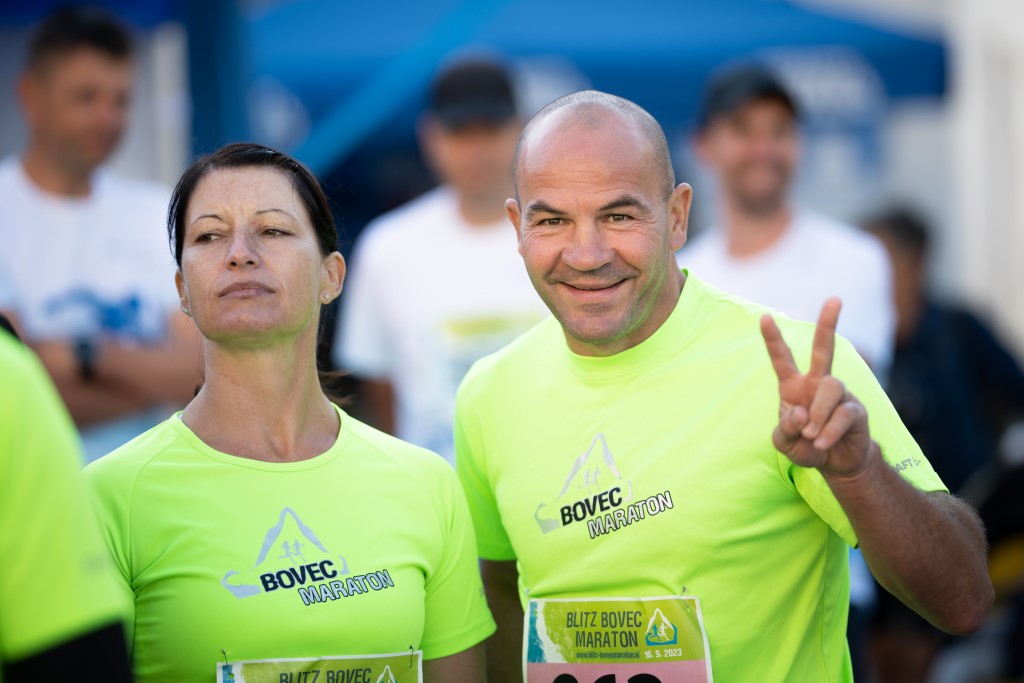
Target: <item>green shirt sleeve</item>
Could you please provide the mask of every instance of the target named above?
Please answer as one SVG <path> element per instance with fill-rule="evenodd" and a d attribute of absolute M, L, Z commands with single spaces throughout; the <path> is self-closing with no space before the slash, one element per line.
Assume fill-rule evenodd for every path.
<path fill-rule="evenodd" d="M 516 560 L 516 556 L 510 540 L 501 520 L 501 515 L 483 463 L 484 449 L 471 396 L 473 369 L 458 392 L 454 422 L 454 441 L 457 472 L 463 488 L 475 531 L 476 545 L 482 559 L 500 561 Z"/>
<path fill-rule="evenodd" d="M 115 584 L 113 572 L 82 483 L 79 445 L 75 430 L 56 392 L 38 361 L 4 334 L 0 333 L 0 470 L 0 598 L 0 661 L 15 661 L 124 618 L 128 607 Z"/>
<path fill-rule="evenodd" d="M 837 336 L 833 373 L 864 406 L 867 412 L 871 437 L 879 444 L 884 459 L 907 481 L 916 488 L 925 492 L 948 491 L 903 423 L 885 393 L 866 364 L 848 341 Z M 794 465 L 785 455 L 779 453 L 780 464 L 810 508 L 850 545 L 855 547 L 859 542 L 847 517 L 819 471 Z M 798 362 L 803 357 L 809 358 L 810 345 L 805 349 L 793 349 Z"/>
<path fill-rule="evenodd" d="M 443 551 L 440 561 L 425 583 L 425 623 L 421 645 L 425 659 L 433 659 L 455 654 L 475 645 L 493 633 L 496 628 L 487 605 L 479 570 L 472 525 L 464 496 L 455 475 L 447 464 L 439 458 L 436 466 L 443 470 L 439 505 L 442 512 Z"/>

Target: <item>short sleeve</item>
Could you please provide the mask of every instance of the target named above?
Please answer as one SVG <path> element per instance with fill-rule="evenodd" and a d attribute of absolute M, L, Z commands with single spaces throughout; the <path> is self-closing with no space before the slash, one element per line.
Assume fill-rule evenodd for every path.
<path fill-rule="evenodd" d="M 479 569 L 472 527 L 464 496 L 450 467 L 438 459 L 438 470 L 442 479 L 441 496 L 446 514 L 443 532 L 445 541 L 440 561 L 426 581 L 425 614 L 424 632 L 421 644 L 425 659 L 436 659 L 461 652 L 481 642 L 495 631 L 495 624 L 488 608 Z"/>
<path fill-rule="evenodd" d="M 454 439 L 456 468 L 463 488 L 475 531 L 477 548 L 482 559 L 500 561 L 515 560 L 516 556 L 510 540 L 501 520 L 501 516 L 490 481 L 485 472 L 483 461 L 485 456 L 482 441 L 471 402 L 469 384 L 473 374 L 472 370 L 458 392 L 454 422 Z"/>
<path fill-rule="evenodd" d="M 386 259 L 379 257 L 382 247 L 372 224 L 364 232 L 364 236 L 358 244 L 351 259 L 351 265 L 341 299 L 341 309 L 338 322 L 333 360 L 336 366 L 352 372 L 358 376 L 370 379 L 388 379 L 393 375 L 391 337 L 387 330 L 385 310 L 382 304 L 384 289 L 388 282 L 388 271 Z"/>
<path fill-rule="evenodd" d="M 85 468 L 84 479 L 106 548 L 113 561 L 115 582 L 119 591 L 130 607 L 129 619 L 125 625 L 129 646 L 129 651 L 133 651 L 134 635 L 134 615 L 135 599 L 129 537 L 131 500 L 133 496 L 137 471 L 122 468 L 116 458 L 108 455 L 92 462 Z"/>
<path fill-rule="evenodd" d="M 871 371 L 847 340 L 837 336 L 833 375 L 843 381 L 847 388 L 864 406 L 868 414 L 869 428 L 872 439 L 879 444 L 883 458 L 910 484 L 923 492 L 948 491 L 907 429 Z M 817 470 L 794 465 L 785 455 L 779 454 L 780 461 L 787 470 L 799 493 L 814 511 L 820 517 L 851 546 L 857 546 L 857 538 L 847 517 L 822 476 Z M 799 358 L 801 353 L 794 348 L 794 353 Z"/>
<path fill-rule="evenodd" d="M 0 338 L 0 374 L 5 378 L 0 393 L 0 558 L 0 661 L 21 659 L 125 618 L 130 606 L 117 586 L 113 569 L 82 483 L 80 448 L 72 424 L 56 392 L 35 358 L 7 346 L 13 341 Z"/>

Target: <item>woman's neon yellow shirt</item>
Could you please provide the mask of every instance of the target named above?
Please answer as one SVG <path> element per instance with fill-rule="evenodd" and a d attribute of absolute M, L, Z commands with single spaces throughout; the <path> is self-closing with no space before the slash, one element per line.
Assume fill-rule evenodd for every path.
<path fill-rule="evenodd" d="M 272 463 L 226 455 L 206 446 L 176 415 L 86 469 L 109 545 L 135 607 L 131 643 L 138 681 L 213 681 L 217 662 L 386 653 L 422 649 L 427 660 L 454 654 L 477 644 L 494 631 L 479 577 L 474 539 L 463 494 L 450 467 L 438 456 L 370 428 L 337 409 L 342 423 L 336 443 L 325 454 L 297 463 Z"/>

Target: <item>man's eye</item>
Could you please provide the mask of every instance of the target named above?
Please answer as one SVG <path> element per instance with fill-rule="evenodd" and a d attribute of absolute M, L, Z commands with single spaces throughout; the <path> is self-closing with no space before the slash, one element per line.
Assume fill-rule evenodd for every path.
<path fill-rule="evenodd" d="M 609 219 L 613 222 L 623 222 L 629 220 L 630 217 L 624 214 L 610 214 Z"/>
<path fill-rule="evenodd" d="M 541 225 L 557 226 L 562 224 L 562 219 L 557 217 L 550 218 L 542 219 L 540 222 Z"/>

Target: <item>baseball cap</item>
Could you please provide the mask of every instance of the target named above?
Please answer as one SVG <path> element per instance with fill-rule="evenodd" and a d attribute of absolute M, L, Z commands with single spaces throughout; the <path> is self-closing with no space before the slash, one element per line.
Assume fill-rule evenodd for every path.
<path fill-rule="evenodd" d="M 447 128 L 457 128 L 470 123 L 480 122 L 500 124 L 516 118 L 515 100 L 510 76 L 503 66 L 494 61 L 479 59 L 458 61 L 443 70 L 435 79 L 431 87 L 430 98 L 430 110 Z"/>
<path fill-rule="evenodd" d="M 751 102 L 763 100 L 774 100 L 780 102 L 789 109 L 795 118 L 800 118 L 800 111 L 795 100 L 789 91 L 771 71 L 758 65 L 745 65 L 720 72 L 713 76 L 706 85 L 701 106 L 699 110 L 697 123 L 699 128 L 703 129 L 715 118 L 723 114 L 730 113 Z"/>

